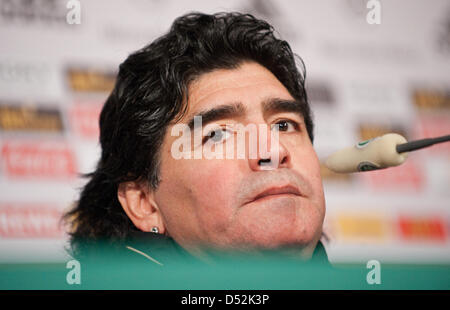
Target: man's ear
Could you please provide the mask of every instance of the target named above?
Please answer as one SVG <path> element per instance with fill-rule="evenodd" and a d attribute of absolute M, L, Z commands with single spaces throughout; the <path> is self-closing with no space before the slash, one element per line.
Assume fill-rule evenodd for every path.
<path fill-rule="evenodd" d="M 153 227 L 157 227 L 161 234 L 165 234 L 165 226 L 163 222 L 161 213 L 154 199 L 154 191 L 140 182 L 124 182 L 119 184 L 118 191 L 118 199 L 127 215 L 137 228 L 145 232 L 150 232 Z"/>

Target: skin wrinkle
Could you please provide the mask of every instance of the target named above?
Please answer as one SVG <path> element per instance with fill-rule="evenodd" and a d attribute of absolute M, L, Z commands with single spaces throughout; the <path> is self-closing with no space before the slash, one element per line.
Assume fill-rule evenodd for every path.
<path fill-rule="evenodd" d="M 270 185 L 275 183 L 278 184 L 292 184 L 300 190 L 301 196 L 309 197 L 312 190 L 310 183 L 299 173 L 293 170 L 289 170 L 279 169 L 280 170 L 262 171 L 250 176 L 242 181 L 242 182 L 239 186 L 240 190 L 237 194 L 239 202 L 244 201 L 250 199 L 255 192 L 259 189 L 260 191 Z M 263 176 L 259 175 L 263 173 Z"/>

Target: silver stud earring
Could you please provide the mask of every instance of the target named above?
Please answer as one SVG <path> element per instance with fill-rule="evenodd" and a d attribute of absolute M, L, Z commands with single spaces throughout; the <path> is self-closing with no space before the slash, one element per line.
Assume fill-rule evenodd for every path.
<path fill-rule="evenodd" d="M 151 232 L 157 234 L 159 233 L 159 231 L 158 227 L 154 226 L 153 228 L 152 226 Z"/>

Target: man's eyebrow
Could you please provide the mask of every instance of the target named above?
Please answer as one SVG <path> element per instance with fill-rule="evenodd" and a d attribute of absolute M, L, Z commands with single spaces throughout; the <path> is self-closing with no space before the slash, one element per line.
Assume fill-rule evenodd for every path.
<path fill-rule="evenodd" d="M 240 102 L 225 104 L 217 106 L 207 110 L 201 111 L 197 113 L 189 119 L 188 124 L 189 127 L 192 131 L 194 128 L 194 117 L 201 117 L 202 125 L 203 126 L 207 124 L 221 119 L 230 118 L 241 116 L 245 115 L 246 109 L 244 105 Z"/>
<path fill-rule="evenodd" d="M 269 98 L 262 102 L 262 109 L 265 116 L 269 114 L 279 113 L 286 112 L 292 112 L 297 114 L 301 117 L 304 118 L 306 111 L 306 103 L 297 100 L 291 99 Z"/>
<path fill-rule="evenodd" d="M 202 127 L 209 123 L 222 119 L 244 116 L 246 113 L 246 107 L 240 102 L 233 103 L 225 104 L 198 112 L 189 119 L 188 123 L 189 129 L 194 130 L 194 117 L 201 117 L 202 123 Z M 261 103 L 264 115 L 285 112 L 292 112 L 297 114 L 303 118 L 305 114 L 305 104 L 297 100 L 291 99 L 269 98 Z"/>

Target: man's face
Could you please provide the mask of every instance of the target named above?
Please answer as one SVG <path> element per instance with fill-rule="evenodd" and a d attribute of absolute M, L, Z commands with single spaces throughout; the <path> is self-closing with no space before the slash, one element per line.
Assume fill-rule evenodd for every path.
<path fill-rule="evenodd" d="M 167 130 L 162 147 L 160 170 L 161 183 L 154 194 L 154 199 L 161 213 L 166 232 L 180 245 L 194 252 L 205 246 L 223 249 L 252 249 L 259 248 L 270 249 L 284 247 L 313 248 L 320 237 L 325 211 L 325 204 L 318 160 L 310 140 L 301 114 L 283 105 L 276 103 L 295 101 L 288 91 L 270 71 L 256 63 L 246 62 L 236 69 L 226 70 L 217 70 L 202 75 L 189 85 L 188 111 L 179 122 L 187 124 L 195 115 L 204 115 L 208 123 L 203 122 L 203 127 L 214 131 L 213 137 L 205 137 L 210 131 L 202 133 L 202 144 L 192 144 L 192 153 L 203 146 L 225 144 L 233 133 L 224 129 L 240 123 L 244 126 L 265 124 L 268 131 L 266 139 L 257 143 L 265 143 L 272 152 L 272 158 L 250 157 L 247 136 L 244 158 L 235 155 L 230 159 L 208 159 L 204 156 L 200 159 L 175 159 L 171 151 L 172 144 L 181 137 L 171 135 L 172 124 Z M 278 130 L 278 141 L 271 140 L 270 130 Z M 277 161 L 276 165 L 269 169 L 264 164 L 268 159 Z"/>

